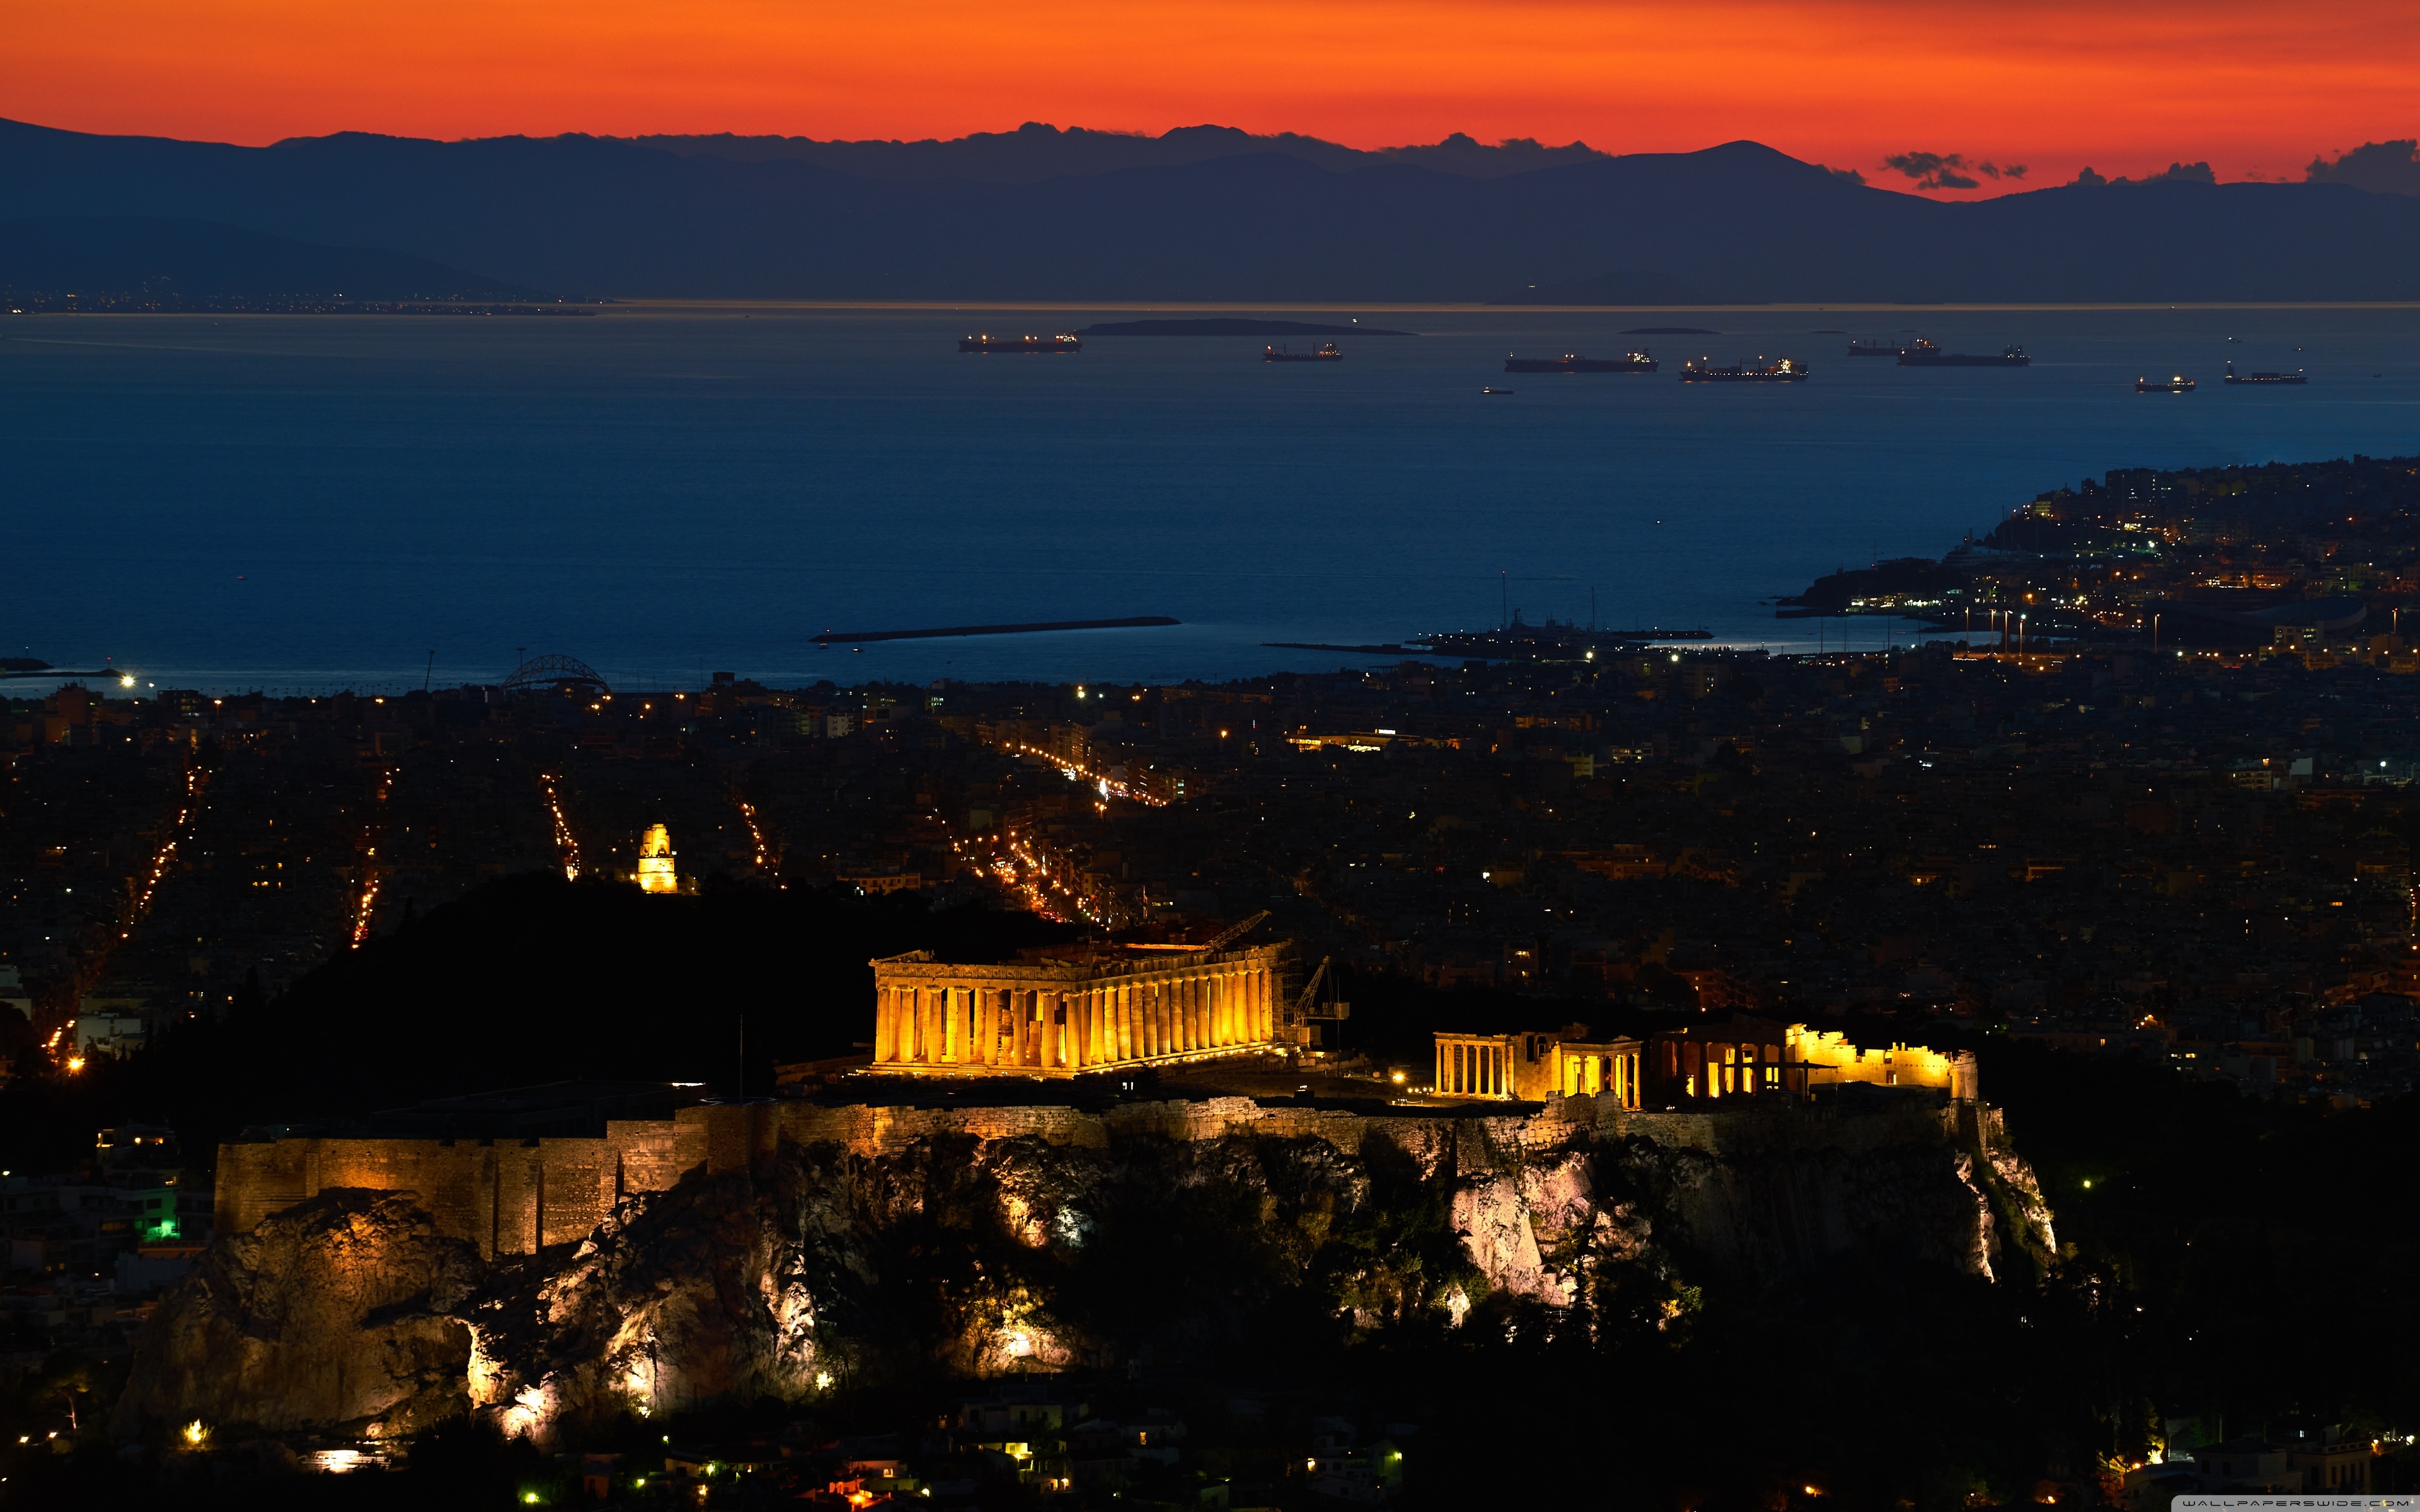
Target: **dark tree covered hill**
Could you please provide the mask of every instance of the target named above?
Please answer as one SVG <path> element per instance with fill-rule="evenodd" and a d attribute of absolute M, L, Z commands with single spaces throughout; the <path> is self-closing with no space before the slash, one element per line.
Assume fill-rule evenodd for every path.
<path fill-rule="evenodd" d="M 748 1093 L 769 1094 L 774 1064 L 845 1054 L 871 1036 L 872 957 L 924 948 L 962 959 L 990 959 L 1071 933 L 1031 915 L 969 909 L 932 911 L 913 893 L 874 898 L 734 887 L 695 897 L 650 897 L 624 885 L 567 883 L 549 873 L 505 878 L 330 962 L 272 1000 L 240 1000 L 221 1023 L 186 1025 L 127 1062 L 98 1062 L 82 1078 L 21 1081 L 0 1091 L 0 1167 L 59 1170 L 89 1155 L 94 1130 L 127 1121 L 166 1121 L 176 1126 L 192 1159 L 207 1164 L 218 1140 L 248 1124 L 344 1120 L 434 1098 L 574 1079 L 697 1082 L 728 1096 L 737 1074 L 744 1013 Z"/>

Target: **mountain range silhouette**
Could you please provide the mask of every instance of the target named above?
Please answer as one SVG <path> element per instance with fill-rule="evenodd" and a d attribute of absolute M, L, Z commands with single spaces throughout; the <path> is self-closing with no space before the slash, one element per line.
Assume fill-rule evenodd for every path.
<path fill-rule="evenodd" d="M 256 249 L 296 295 L 342 289 L 373 253 L 425 260 L 463 286 L 598 297 L 1293 302 L 2149 302 L 2409 300 L 2420 297 L 2420 198 L 2330 183 L 2080 183 L 1957 204 L 1890 192 L 1744 140 L 1688 153 L 1608 155 L 1585 147 L 1470 142 L 1368 152 L 1311 139 L 1197 127 L 1149 138 L 1043 127 L 935 143 L 819 143 L 799 138 L 556 136 L 435 141 L 346 132 L 258 147 L 81 133 L 0 121 L 0 223 L 75 220 L 74 230 L 0 229 L 0 286 L 75 275 L 62 243 L 85 246 L 92 269 L 120 281 L 146 264 L 196 269 L 195 241 L 228 247 L 227 228 L 296 247 Z M 388 265 L 402 284 L 445 280 L 418 266 Z M 47 246 L 40 268 L 12 249 Z"/>

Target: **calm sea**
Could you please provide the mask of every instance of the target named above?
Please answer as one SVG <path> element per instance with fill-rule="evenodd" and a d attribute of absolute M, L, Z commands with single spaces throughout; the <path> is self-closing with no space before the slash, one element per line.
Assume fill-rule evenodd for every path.
<path fill-rule="evenodd" d="M 497 680 L 522 650 L 571 653 L 623 685 L 687 687 L 718 669 L 766 679 L 1207 680 L 1355 660 L 1264 647 L 1264 641 L 1371 642 L 1497 623 L 1504 608 L 1608 625 L 1703 626 L 1728 641 L 1813 650 L 1816 625 L 1775 620 L 1767 601 L 1840 565 L 1945 550 L 2039 491 L 2110 470 L 2420 452 L 2420 309 L 1306 313 L 1420 333 L 1345 338 L 1342 364 L 1264 364 L 1260 339 L 1095 338 L 1079 356 L 960 356 L 962 332 L 1047 332 L 1136 313 L 623 307 L 593 318 L 0 316 L 0 655 L 131 667 L 162 687 L 370 687 Z M 1182 627 L 816 649 L 815 631 L 1171 614 Z M 1953 351 L 2026 345 L 2031 369 L 1917 371 L 1844 356 L 1845 334 L 1923 332 Z M 1814 378 L 1791 386 L 1683 386 L 1673 377 L 1684 357 L 1766 354 L 1810 362 Z M 1666 362 L 1656 376 L 1506 376 L 1504 354 L 1611 354 L 1640 345 Z M 2247 368 L 2307 368 L 2306 389 L 2223 389 L 2216 380 L 2229 357 Z M 2202 381 L 2192 396 L 2136 396 L 2133 378 L 2180 372 Z M 1621 335 L 1639 325 L 1706 327 L 1717 335 Z"/>

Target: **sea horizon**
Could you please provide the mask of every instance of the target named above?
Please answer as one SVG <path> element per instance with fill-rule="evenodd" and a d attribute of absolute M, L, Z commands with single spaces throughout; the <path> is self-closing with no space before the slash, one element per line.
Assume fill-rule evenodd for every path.
<path fill-rule="evenodd" d="M 13 316 L 0 327 L 0 435 L 15 496 L 46 501 L 14 532 L 22 579 L 0 650 L 69 667 L 130 666 L 160 687 L 396 689 L 500 681 L 518 651 L 570 654 L 635 687 L 689 687 L 719 670 L 781 686 L 881 681 L 1209 682 L 1383 662 L 1265 643 L 1376 644 L 1526 616 L 1603 625 L 1708 630 L 1714 643 L 1786 652 L 1838 647 L 1837 624 L 1776 620 L 1772 601 L 1842 565 L 1946 552 L 2040 493 L 2118 468 L 2210 466 L 2420 452 L 2420 315 L 2391 305 L 2174 307 L 1717 306 L 1603 308 L 1203 305 L 826 305 L 644 301 L 574 319 L 211 314 Z M 1420 335 L 1348 342 L 1339 364 L 1263 364 L 1261 337 L 1099 337 L 1079 355 L 1023 359 L 956 352 L 965 316 L 998 310 L 1043 327 L 1179 309 L 1420 321 Z M 1865 315 L 1968 351 L 2026 345 L 2029 369 L 1919 371 L 1844 355 Z M 1171 614 L 1180 626 L 814 649 L 816 632 Z M 1673 381 L 1696 347 L 1721 362 L 1769 351 L 1811 364 L 1808 383 L 1708 390 Z M 1506 376 L 1504 353 L 1609 350 L 1648 346 L 1660 373 Z M 2307 388 L 2247 392 L 2216 383 L 2230 356 L 2250 367 L 2308 367 Z M 2197 372 L 2196 394 L 2136 395 L 2132 378 L 2149 370 Z M 1625 335 L 1625 327 L 1696 324 L 1710 337 Z M 1852 624 L 1853 647 L 1881 646 L 1884 626 Z"/>

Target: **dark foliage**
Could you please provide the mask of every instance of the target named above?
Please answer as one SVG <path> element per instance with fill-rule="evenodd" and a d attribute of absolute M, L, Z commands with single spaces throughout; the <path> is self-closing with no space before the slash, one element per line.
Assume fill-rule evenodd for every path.
<path fill-rule="evenodd" d="M 768 1095 L 775 1064 L 845 1054 L 864 1032 L 873 957 L 923 948 L 965 960 L 991 958 L 1070 933 L 1029 915 L 966 909 L 935 912 L 912 893 L 885 897 L 728 887 L 695 897 L 649 897 L 623 885 L 572 884 L 543 872 L 501 880 L 328 963 L 271 1001 L 248 991 L 221 1023 L 188 1023 L 128 1061 L 98 1063 L 78 1080 L 23 1079 L 0 1091 L 0 1167 L 64 1170 L 89 1157 L 94 1129 L 137 1120 L 172 1124 L 192 1161 L 207 1163 L 219 1141 L 248 1124 L 341 1120 L 432 1098 L 579 1078 L 702 1082 L 720 1094 L 735 1089 L 744 1014 L 747 1093 Z"/>
<path fill-rule="evenodd" d="M 2420 1108 L 2409 1097 L 2367 1109 L 2336 1110 L 2247 1098 L 2227 1085 L 2190 1083 L 2141 1059 L 2083 1059 L 2019 1041 L 1986 1041 L 1982 1083 L 2037 1170 L 2076 1273 L 2118 1302 L 2119 1326 L 2096 1338 L 2140 1412 L 2173 1405 L 2218 1413 L 2245 1432 L 2289 1414 L 2329 1421 L 2410 1422 L 2420 1409 L 2420 1305 L 2409 1282 L 2420 1265 Z M 2360 1322 L 2320 1356 L 2308 1337 L 2273 1321 L 2320 1299 L 2332 1314 Z"/>

